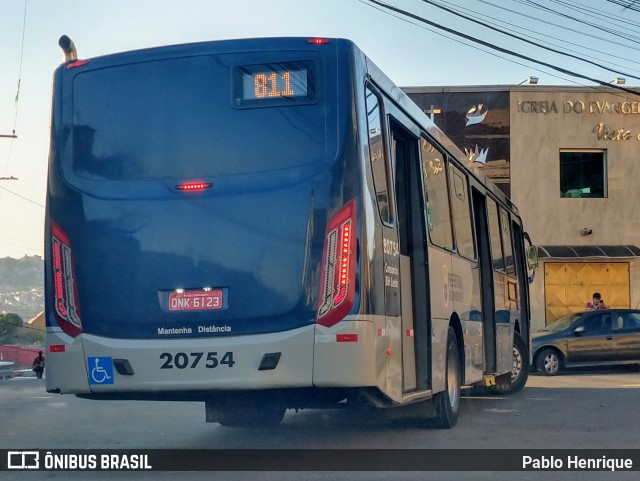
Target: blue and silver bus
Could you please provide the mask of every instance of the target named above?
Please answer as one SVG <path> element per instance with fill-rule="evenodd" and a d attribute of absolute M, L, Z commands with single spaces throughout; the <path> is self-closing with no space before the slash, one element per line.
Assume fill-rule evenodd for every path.
<path fill-rule="evenodd" d="M 528 376 L 530 311 L 527 279 L 535 260 L 516 207 L 466 159 L 421 110 L 350 41 L 342 39 L 272 38 L 221 41 L 161 47 L 79 60 L 73 43 L 65 35 L 59 40 L 66 59 L 54 75 L 46 222 L 46 307 L 47 391 L 109 400 L 176 400 L 205 402 L 206 421 L 234 425 L 281 422 L 287 409 L 414 405 L 416 412 L 446 428 L 457 422 L 462 386 L 481 385 L 505 392 L 520 390 Z"/>

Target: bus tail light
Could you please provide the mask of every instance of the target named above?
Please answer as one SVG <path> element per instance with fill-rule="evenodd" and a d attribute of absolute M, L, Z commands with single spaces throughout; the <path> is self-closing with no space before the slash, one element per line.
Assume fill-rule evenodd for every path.
<path fill-rule="evenodd" d="M 349 313 L 353 305 L 355 296 L 356 240 L 356 201 L 351 199 L 329 222 L 325 239 L 322 264 L 323 268 L 320 280 L 319 306 L 317 312 L 317 323 L 329 327 L 339 322 Z"/>
<path fill-rule="evenodd" d="M 78 301 L 77 288 L 75 284 L 75 279 L 73 257 L 69 238 L 59 226 L 51 221 L 51 243 L 52 255 L 51 262 L 53 289 L 54 315 L 59 326 L 65 333 L 73 337 L 79 335 L 82 331 L 82 326 Z"/>
<path fill-rule="evenodd" d="M 309 38 L 307 39 L 307 43 L 317 45 L 329 44 L 331 43 L 331 39 L 329 38 L 315 37 L 313 38 Z"/>
<path fill-rule="evenodd" d="M 66 68 L 69 69 L 77 68 L 88 64 L 89 62 L 89 60 L 77 60 L 66 64 Z"/>
<path fill-rule="evenodd" d="M 191 182 L 187 183 L 184 183 L 176 186 L 176 189 L 183 191 L 199 191 L 207 189 L 213 186 L 213 183 L 199 182 Z"/>

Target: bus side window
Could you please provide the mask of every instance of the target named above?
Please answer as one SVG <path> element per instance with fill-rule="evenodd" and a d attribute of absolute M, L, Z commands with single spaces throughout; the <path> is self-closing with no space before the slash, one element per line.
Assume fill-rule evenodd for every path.
<path fill-rule="evenodd" d="M 493 268 L 498 271 L 504 272 L 505 268 L 502 254 L 501 239 L 501 234 L 498 215 L 498 208 L 496 202 L 487 196 L 487 209 L 489 224 L 490 239 L 491 249 Z"/>
<path fill-rule="evenodd" d="M 470 197 L 468 191 L 468 186 L 465 174 L 456 167 L 451 164 L 451 183 L 453 210 L 455 240 L 459 254 L 470 259 L 475 259 L 475 245 L 472 226 L 471 209 Z"/>
<path fill-rule="evenodd" d="M 448 193 L 445 156 L 424 138 L 421 138 L 421 160 L 428 233 L 432 243 L 443 248 L 452 249 L 453 245 L 449 198 Z"/>
<path fill-rule="evenodd" d="M 391 209 L 389 201 L 388 186 L 387 165 L 383 139 L 382 116 L 379 99 L 368 87 L 365 92 L 366 98 L 367 120 L 371 167 L 373 172 L 373 180 L 379 212 L 382 222 L 388 225 L 392 224 Z"/>
<path fill-rule="evenodd" d="M 504 209 L 500 208 L 501 231 L 502 235 L 502 241 L 504 257 L 504 264 L 506 269 L 506 273 L 511 277 L 515 277 L 515 267 L 513 255 L 511 225 L 509 221 L 509 216 Z"/>

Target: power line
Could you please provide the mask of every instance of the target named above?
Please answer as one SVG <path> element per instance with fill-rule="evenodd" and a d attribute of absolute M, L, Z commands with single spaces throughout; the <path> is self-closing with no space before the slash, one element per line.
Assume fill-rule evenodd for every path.
<path fill-rule="evenodd" d="M 42 257 L 42 254 L 44 246 L 44 241 L 23 241 L 33 244 L 38 244 L 37 246 L 29 247 L 25 247 L 24 243 L 8 242 L 0 239 L 0 245 L 4 250 L 9 251 L 16 257 L 33 256 L 37 256 Z M 34 254 L 29 254 L 30 251 Z"/>
<path fill-rule="evenodd" d="M 629 73 L 615 70 L 598 63 L 576 55 L 548 47 L 541 44 L 511 33 L 497 27 L 490 25 L 441 5 L 430 0 L 421 0 L 421 1 L 459 17 L 483 26 L 489 29 L 518 40 L 554 53 L 572 58 L 595 66 L 626 77 L 631 77 L 640 80 L 640 77 L 634 75 Z"/>
<path fill-rule="evenodd" d="M 4 240 L 20 242 L 35 243 L 44 243 L 42 242 L 44 241 L 40 240 L 20 239 L 18 238 L 3 236 L 0 235 L 0 242 Z"/>
<path fill-rule="evenodd" d="M 595 39 L 610 43 L 634 50 L 640 50 L 639 48 L 618 42 L 593 34 L 580 31 L 567 26 L 543 20 L 537 17 L 530 15 L 511 9 L 509 9 L 503 6 L 498 6 L 500 9 L 519 16 L 543 23 L 549 26 L 557 27 L 564 31 L 569 31 L 587 37 L 592 40 Z M 495 6 L 497 6 L 485 0 L 475 0 L 481 3 L 489 4 Z M 519 0 L 512 0 L 517 2 Z"/>
<path fill-rule="evenodd" d="M 570 83 L 573 83 L 580 86 L 587 87 L 597 90 L 600 87 L 588 86 L 570 78 L 564 77 L 542 69 L 532 67 L 528 64 L 522 63 L 498 54 L 489 50 L 486 50 L 477 46 L 449 36 L 423 25 L 414 22 L 400 15 L 395 14 L 377 6 L 367 3 L 367 0 L 356 0 L 369 7 L 417 27 L 424 29 L 434 34 L 465 46 L 471 48 L 478 50 L 484 53 L 517 65 L 523 66 L 545 74 L 546 75 L 557 78 Z M 602 83 L 608 87 L 610 85 Z M 490 2 L 482 2 L 486 4 Z"/>
<path fill-rule="evenodd" d="M 625 0 L 605 0 L 616 5 L 621 6 L 625 9 L 628 9 L 633 11 L 640 12 L 640 7 L 636 5 L 637 1 L 638 0 L 623 1 Z"/>
<path fill-rule="evenodd" d="M 26 30 L 27 4 L 27 0 L 24 0 L 23 22 L 22 29 L 22 33 L 20 55 L 18 75 L 17 89 L 15 99 L 15 109 L 14 118 L 13 133 L 10 135 L 4 135 L 1 137 L 17 138 L 16 132 L 18 112 L 18 104 L 20 91 L 22 71 L 24 55 L 25 34 Z"/>
<path fill-rule="evenodd" d="M 623 91 L 636 96 L 640 95 L 640 93 L 625 87 L 616 84 L 612 84 L 548 63 L 519 53 L 463 33 L 406 11 L 377 0 L 366 0 L 383 8 L 384 8 L 445 31 L 452 34 L 509 55 L 523 59 L 527 61 L 542 65 L 565 74 L 605 86 Z"/>
<path fill-rule="evenodd" d="M 45 206 L 41 204 L 10 190 L 5 187 L 1 185 L 0 184 L 0 188 L 4 191 L 8 192 L 20 198 L 38 206 L 44 208 Z"/>
<path fill-rule="evenodd" d="M 8 135 L 1 135 L 0 137 L 10 138 L 11 139 L 4 172 L 5 177 L 10 166 L 14 143 L 17 138 L 16 132 L 18 115 L 18 105 L 22 72 L 24 53 L 25 34 L 26 28 L 27 4 L 27 0 L 24 0 L 23 24 L 22 29 L 22 33 L 20 57 L 18 76 L 17 90 L 14 105 L 15 109 L 14 114 L 14 120 L 12 133 Z M 0 190 L 0 198 L 2 193 Z"/>
<path fill-rule="evenodd" d="M 23 22 L 22 31 L 21 46 L 19 67 L 18 82 L 16 95 L 15 100 L 16 106 L 16 110 L 14 122 L 14 129 L 17 122 L 17 105 L 19 98 L 21 80 L 24 52 L 25 35 L 26 27 L 27 5 L 27 0 L 24 0 L 24 5 Z"/>
<path fill-rule="evenodd" d="M 578 19 L 569 15 L 539 4 L 531 0 L 513 0 L 522 4 L 527 5 L 554 15 L 571 20 L 575 22 L 595 28 L 611 34 L 637 43 L 640 39 L 638 36 L 626 34 L 626 33 L 596 24 L 590 22 L 583 19 Z"/>
<path fill-rule="evenodd" d="M 615 87 L 611 83 L 599 82 L 601 86 L 594 86 L 584 84 L 574 79 L 565 77 L 549 71 L 538 68 L 498 54 L 489 50 L 486 50 L 478 46 L 444 34 L 436 30 L 430 28 L 425 25 L 417 23 L 399 14 L 394 13 L 366 2 L 369 0 L 356 0 L 369 7 L 377 10 L 383 13 L 422 29 L 426 30 L 434 34 L 473 49 L 478 50 L 484 53 L 517 65 L 523 66 L 552 77 L 560 79 L 566 82 L 571 83 L 597 91 L 602 91 L 602 86 L 607 87 Z M 611 92 L 608 88 L 608 94 L 623 98 L 628 98 L 622 93 Z M 630 91 L 634 95 L 640 94 L 635 91 Z M 486 4 L 491 2 L 482 2 Z M 627 89 L 621 89 L 627 91 Z"/>
<path fill-rule="evenodd" d="M 635 27 L 640 27 L 640 23 L 632 21 L 628 19 L 621 18 L 616 15 L 611 15 L 601 9 L 597 10 L 575 2 L 571 0 L 547 0 L 549 1 L 565 7 L 566 8 L 579 12 L 587 16 L 598 19 L 602 19 L 607 23 L 618 26 L 614 22 L 625 24 Z M 608 19 L 615 21 L 613 22 L 605 20 Z"/>
<path fill-rule="evenodd" d="M 504 25 L 508 25 L 525 32 L 529 35 L 537 36 L 540 41 L 545 42 L 551 45 L 561 48 L 561 46 L 545 40 L 539 37 L 544 37 L 559 41 L 583 49 L 587 49 L 587 47 L 583 45 L 565 40 L 531 29 L 502 20 L 500 23 Z M 626 61 L 635 65 L 637 61 L 623 57 L 589 47 L 589 54 L 598 53 L 606 55 L 609 57 L 615 58 Z M 467 8 L 463 11 L 489 19 L 494 18 L 490 16 Z M 457 8 L 459 12 L 461 8 L 450 3 L 450 2 L 442 1 L 441 3 L 448 5 L 453 9 Z M 606 63 L 620 67 L 629 68 L 613 62 L 604 60 Z M 482 2 L 492 6 L 501 9 L 503 8 L 501 6 L 488 2 Z M 632 68 L 632 71 L 639 72 L 640 74 L 640 71 Z"/>
<path fill-rule="evenodd" d="M 422 29 L 426 30 L 434 34 L 442 37 L 446 39 L 460 44 L 514 64 L 519 65 L 561 80 L 583 86 L 586 86 L 572 79 L 561 76 L 548 71 L 533 67 L 529 64 L 522 63 L 498 54 L 489 50 L 484 49 L 478 46 L 447 35 L 443 33 L 412 21 L 404 17 L 385 10 L 377 6 L 367 3 L 367 0 L 356 0 L 359 2 L 369 7 L 377 10 L 383 13 Z"/>

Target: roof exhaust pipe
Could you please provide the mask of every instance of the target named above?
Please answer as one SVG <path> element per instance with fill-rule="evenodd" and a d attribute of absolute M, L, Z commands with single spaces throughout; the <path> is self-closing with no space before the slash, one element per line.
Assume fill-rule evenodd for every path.
<path fill-rule="evenodd" d="M 66 35 L 62 35 L 59 40 L 58 43 L 63 52 L 65 64 L 66 63 L 72 62 L 77 60 L 77 51 L 75 46 L 72 40 Z"/>

